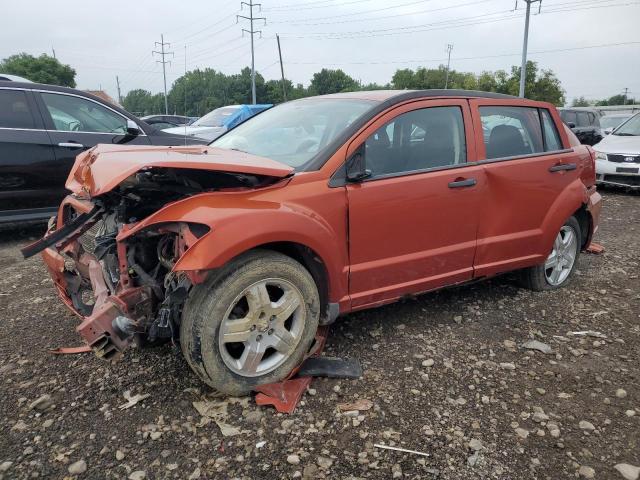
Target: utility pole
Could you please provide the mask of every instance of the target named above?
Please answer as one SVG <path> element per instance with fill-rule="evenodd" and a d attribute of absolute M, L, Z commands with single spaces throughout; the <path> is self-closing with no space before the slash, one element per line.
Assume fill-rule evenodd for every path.
<path fill-rule="evenodd" d="M 539 2 L 539 13 L 541 8 L 542 0 L 524 0 L 526 4 L 526 11 L 525 24 L 523 45 L 522 54 L 522 60 L 520 72 L 520 78 L 519 97 L 524 98 L 525 94 L 526 66 L 527 62 L 527 58 L 528 38 L 529 28 L 530 14 L 531 4 Z M 517 0 L 516 1 L 516 10 L 517 8 Z"/>
<path fill-rule="evenodd" d="M 453 44 L 448 44 L 447 47 L 448 55 L 448 59 L 446 71 L 445 88 L 444 86 L 445 91 L 448 87 L 448 84 L 450 67 L 451 53 L 453 48 Z"/>
<path fill-rule="evenodd" d="M 629 89 L 626 87 L 622 90 L 624 90 L 624 94 L 623 92 L 624 98 L 623 105 L 625 105 L 627 104 L 628 94 Z"/>
<path fill-rule="evenodd" d="M 278 47 L 279 58 L 281 73 L 282 80 L 283 96 L 285 102 L 287 101 L 287 97 L 285 80 L 285 76 L 284 74 L 282 58 L 280 41 L 279 36 L 280 35 L 276 34 L 277 43 Z"/>
<path fill-rule="evenodd" d="M 118 97 L 118 101 L 121 106 L 122 104 L 122 99 L 120 86 L 119 79 L 119 78 L 116 74 L 116 78 Z"/>
<path fill-rule="evenodd" d="M 52 52 L 54 60 L 55 59 L 57 58 L 56 55 L 55 49 L 52 47 Z"/>
<path fill-rule="evenodd" d="M 151 54 L 157 54 L 161 55 L 161 60 L 155 61 L 162 64 L 163 71 L 164 87 L 164 96 L 165 110 L 165 114 L 168 114 L 167 88 L 166 77 L 166 64 L 172 62 L 164 60 L 167 55 L 174 55 L 174 52 L 165 51 L 165 46 L 170 47 L 170 44 L 164 42 L 163 36 L 161 33 L 161 42 L 155 42 L 156 48 L 159 44 L 160 48 L 160 51 L 153 50 Z"/>
<path fill-rule="evenodd" d="M 241 10 L 245 6 L 249 6 L 249 16 L 237 15 L 237 23 L 240 18 L 250 21 L 250 30 L 242 29 L 242 33 L 249 33 L 251 38 L 251 73 L 252 95 L 252 102 L 255 106 L 256 102 L 255 70 L 254 40 L 254 34 L 257 33 L 262 34 L 261 30 L 254 30 L 254 20 L 262 20 L 266 23 L 266 17 L 254 17 L 254 11 L 253 13 L 254 6 L 261 10 L 261 4 L 252 2 L 254 1 L 252 0 L 247 1 L 249 2 L 241 1 Z"/>

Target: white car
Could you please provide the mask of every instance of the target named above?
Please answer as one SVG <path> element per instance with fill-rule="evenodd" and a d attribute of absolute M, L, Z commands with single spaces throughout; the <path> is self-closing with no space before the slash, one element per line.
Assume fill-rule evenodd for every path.
<path fill-rule="evenodd" d="M 611 134 L 614 129 L 623 123 L 630 118 L 634 114 L 628 113 L 609 114 L 605 115 L 600 118 L 600 124 L 604 134 L 607 135 Z"/>
<path fill-rule="evenodd" d="M 596 175 L 597 183 L 620 186 L 632 189 L 640 189 L 640 112 L 616 128 L 600 142 L 593 147 L 597 154 L 596 161 Z"/>
<path fill-rule="evenodd" d="M 241 123 L 256 114 L 271 107 L 271 104 L 259 104 L 257 105 L 235 105 L 227 106 L 216 109 L 204 116 L 200 118 L 190 125 L 165 129 L 163 131 L 168 133 L 179 134 L 204 139 L 210 141 L 214 140 L 227 131 Z"/>

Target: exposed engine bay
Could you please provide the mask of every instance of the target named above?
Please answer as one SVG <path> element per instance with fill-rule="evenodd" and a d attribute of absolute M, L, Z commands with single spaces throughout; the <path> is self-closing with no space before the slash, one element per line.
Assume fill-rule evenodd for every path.
<path fill-rule="evenodd" d="M 41 251 L 63 300 L 84 320 L 76 329 L 100 357 L 112 360 L 118 358 L 124 349 L 134 341 L 142 346 L 175 339 L 178 335 L 182 310 L 192 285 L 205 281 L 208 271 L 175 271 L 176 262 L 185 252 L 210 230 L 209 226 L 197 223 L 177 222 L 156 223 L 129 236 L 125 234 L 139 222 L 167 205 L 193 195 L 216 191 L 234 191 L 267 186 L 280 179 L 273 177 L 249 174 L 187 169 L 153 167 L 136 172 L 110 191 L 90 200 L 70 196 L 63 202 L 57 217 L 51 219 L 47 236 L 35 244 L 22 250 L 25 258 Z"/>

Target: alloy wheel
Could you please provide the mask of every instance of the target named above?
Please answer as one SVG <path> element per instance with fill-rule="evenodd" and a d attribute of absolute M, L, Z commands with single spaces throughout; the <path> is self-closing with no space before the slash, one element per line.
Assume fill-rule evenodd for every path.
<path fill-rule="evenodd" d="M 306 319 L 306 310 L 303 295 L 292 283 L 284 279 L 270 278 L 255 283 L 244 289 L 234 300 L 228 309 L 219 329 L 219 344 L 221 357 L 226 366 L 236 374 L 246 377 L 262 376 L 278 368 L 295 350 L 302 336 Z"/>
<path fill-rule="evenodd" d="M 545 262 L 545 276 L 547 281 L 550 285 L 557 286 L 562 284 L 568 277 L 571 272 L 577 256 L 578 250 L 578 243 L 576 233 L 572 227 L 568 225 L 563 225 L 554 242 L 553 250 Z"/>

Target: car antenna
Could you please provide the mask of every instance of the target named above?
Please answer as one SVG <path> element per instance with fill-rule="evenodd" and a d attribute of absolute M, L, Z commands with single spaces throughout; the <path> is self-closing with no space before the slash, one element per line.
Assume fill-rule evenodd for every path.
<path fill-rule="evenodd" d="M 186 77 L 187 71 L 187 47 L 185 44 L 184 49 L 184 105 L 184 114 L 187 118 L 187 81 Z M 184 136 L 185 148 L 187 145 L 187 125 L 185 122 L 184 127 Z"/>

